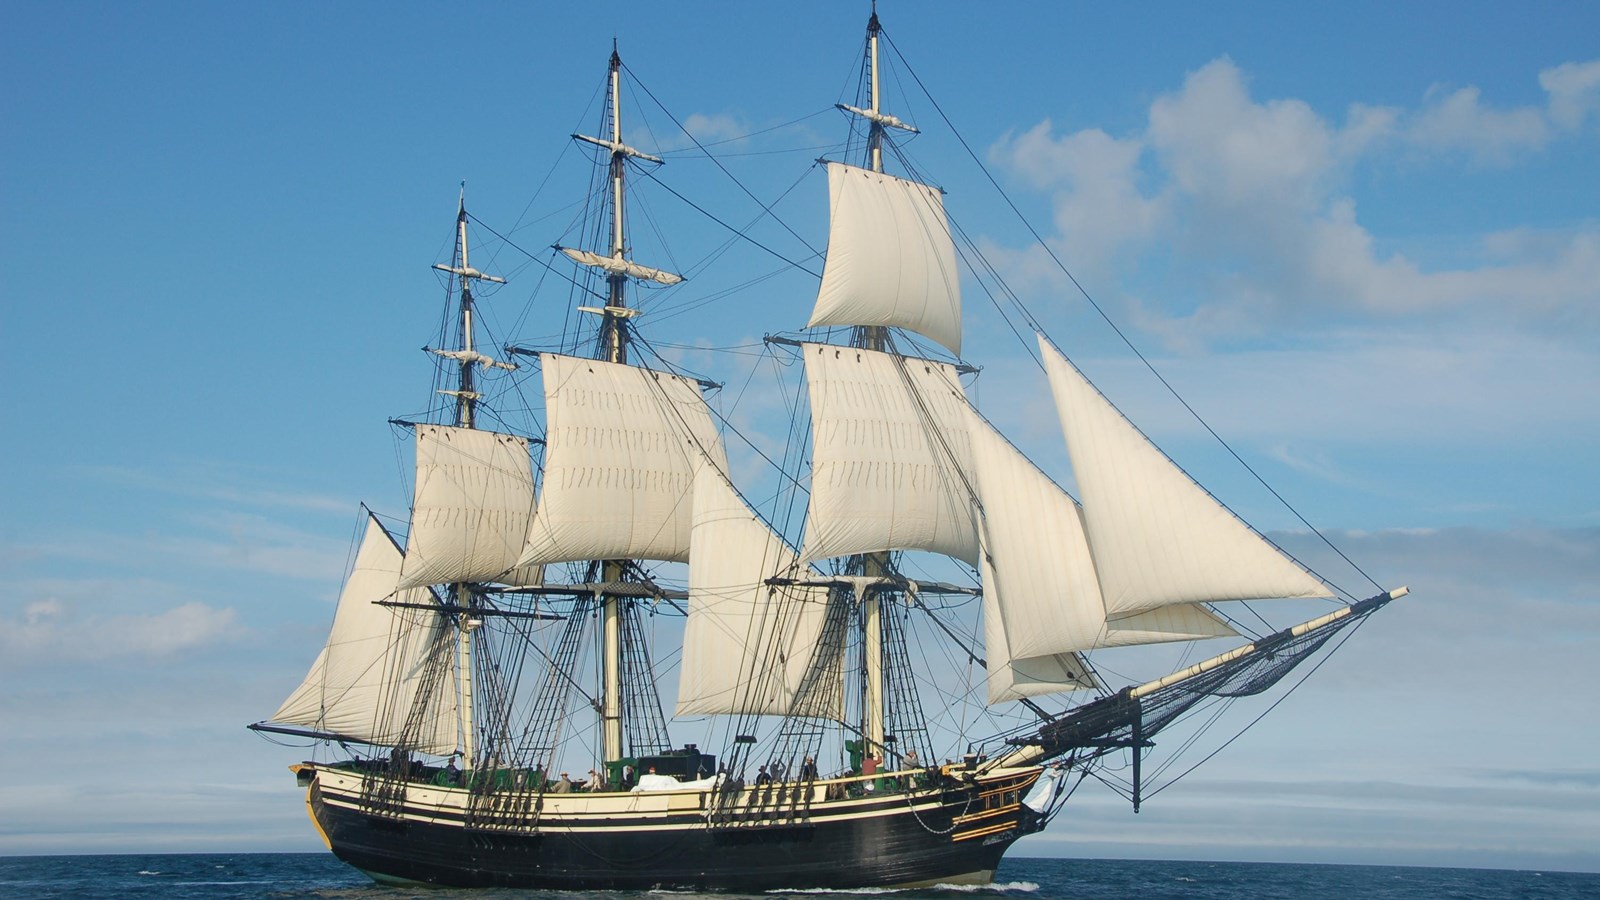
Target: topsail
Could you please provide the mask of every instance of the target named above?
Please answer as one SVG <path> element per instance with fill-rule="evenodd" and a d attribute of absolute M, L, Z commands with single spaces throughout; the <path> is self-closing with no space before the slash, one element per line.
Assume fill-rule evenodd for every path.
<path fill-rule="evenodd" d="M 521 559 L 522 565 L 600 559 L 640 559 L 687 561 L 689 554 L 694 471 L 705 463 L 725 472 L 726 458 L 709 410 L 694 381 L 673 374 L 602 361 L 546 353 L 541 355 L 546 396 L 547 446 L 540 498 Z"/>
<path fill-rule="evenodd" d="M 950 365 L 861 349 L 806 343 L 805 354 L 815 444 L 809 512 L 802 556 L 807 561 L 874 551 L 917 549 L 942 553 L 970 563 L 977 561 L 978 542 L 966 473 L 970 470 L 965 401 L 954 369 Z"/>
<path fill-rule="evenodd" d="M 533 505 L 533 483 L 527 439 L 516 436 L 453 426 L 416 425 L 417 472 L 412 520 L 400 586 L 405 587 L 497 579 L 516 565 L 523 549 Z"/>
<path fill-rule="evenodd" d="M 828 253 L 819 295 L 808 325 L 894 326 L 924 334 L 959 356 L 961 347 L 961 304 L 956 256 L 940 192 L 936 188 L 857 167 L 832 162 L 827 166 L 830 186 L 831 220 Z"/>

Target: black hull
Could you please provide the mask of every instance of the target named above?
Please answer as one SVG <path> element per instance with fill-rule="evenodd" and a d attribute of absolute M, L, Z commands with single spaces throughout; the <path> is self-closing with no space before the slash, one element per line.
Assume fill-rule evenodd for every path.
<path fill-rule="evenodd" d="M 629 830 L 630 822 L 528 833 L 473 829 L 459 824 L 408 817 L 378 816 L 325 801 L 314 786 L 307 800 L 333 852 L 342 860 L 383 882 L 409 882 L 459 887 L 609 890 L 675 889 L 753 891 L 793 888 L 843 888 L 989 882 L 1005 851 L 1020 837 L 1042 826 L 1033 810 L 1014 801 L 989 813 L 972 814 L 984 791 L 975 785 L 943 791 L 936 807 L 911 810 L 904 795 L 891 795 L 843 814 L 815 814 L 809 823 L 711 828 L 697 815 L 664 828 Z"/>

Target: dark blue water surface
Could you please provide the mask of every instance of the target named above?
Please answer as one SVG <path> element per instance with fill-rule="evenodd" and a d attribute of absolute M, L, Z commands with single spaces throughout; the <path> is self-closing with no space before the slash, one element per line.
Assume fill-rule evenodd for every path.
<path fill-rule="evenodd" d="M 818 894 L 894 895 L 895 900 L 963 900 L 964 896 L 1001 900 L 1202 900 L 1213 898 L 1363 898 L 1370 900 L 1501 900 L 1572 900 L 1600 898 L 1600 874 L 1463 869 L 1320 865 L 1008 858 L 993 885 L 985 888 L 955 887 L 899 891 L 778 891 L 761 897 L 808 897 Z M 335 898 L 449 900 L 547 896 L 564 900 L 674 900 L 698 896 L 690 893 L 562 893 L 521 891 L 382 888 L 328 854 L 176 854 L 0 857 L 0 896 L 30 898 L 109 898 L 140 897 L 209 900 L 216 898 Z"/>

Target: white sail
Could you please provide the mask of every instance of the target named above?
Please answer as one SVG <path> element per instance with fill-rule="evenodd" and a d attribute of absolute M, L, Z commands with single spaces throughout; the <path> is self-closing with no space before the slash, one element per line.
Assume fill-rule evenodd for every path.
<path fill-rule="evenodd" d="M 693 473 L 705 461 L 726 472 L 726 458 L 709 410 L 694 380 L 633 366 L 552 354 L 542 354 L 547 420 L 547 443 L 540 497 L 520 562 L 524 565 L 598 559 L 689 560 Z"/>
<path fill-rule="evenodd" d="M 562 252 L 575 261 L 581 264 L 601 269 L 611 274 L 617 274 L 670 286 L 684 281 L 682 276 L 667 271 L 636 264 L 624 258 L 604 256 L 591 252 L 577 249 L 561 248 Z"/>
<path fill-rule="evenodd" d="M 936 188 L 856 167 L 829 162 L 830 230 L 828 253 L 817 301 L 808 325 L 894 326 L 911 330 L 933 339 L 959 356 L 961 344 L 961 310 L 958 267 L 941 194 Z"/>
<path fill-rule="evenodd" d="M 986 602 L 992 599 L 1004 624 L 1009 652 L 1022 658 L 1094 648 L 1105 628 L 1105 610 L 1075 502 L 975 412 L 971 414 L 971 436 L 976 488 L 982 507 L 982 530 L 985 538 L 983 583 Z"/>
<path fill-rule="evenodd" d="M 444 755 L 458 750 L 458 725 L 453 690 L 433 690 L 423 701 L 429 707 L 416 712 L 414 733 L 403 733 L 420 685 L 431 667 L 440 668 L 433 681 L 453 684 L 448 655 L 452 647 L 447 620 L 430 610 L 379 605 L 382 600 L 421 605 L 430 603 L 433 597 L 427 587 L 397 591 L 403 553 L 375 518 L 370 517 L 350 576 L 343 589 L 328 640 L 303 681 L 274 714 L 273 720 L 383 745 L 403 744 L 425 752 Z"/>
<path fill-rule="evenodd" d="M 854 348 L 806 343 L 804 347 L 814 439 L 811 491 L 802 558 L 805 563 L 830 557 L 898 549 L 916 549 L 942 553 L 974 564 L 977 560 L 977 537 L 969 487 L 963 474 L 971 469 L 966 425 L 967 403 L 951 365 Z"/>
<path fill-rule="evenodd" d="M 416 478 L 411 525 L 400 583 L 402 589 L 430 584 L 496 580 L 516 564 L 522 552 L 533 507 L 533 482 L 527 439 L 485 430 L 436 425 L 417 425 Z"/>
<path fill-rule="evenodd" d="M 970 428 L 976 485 L 983 512 L 981 528 L 985 538 L 983 582 L 986 599 L 992 598 L 1004 626 L 1008 652 L 1024 660 L 1104 647 L 1233 636 L 1237 633 L 1198 603 L 1174 606 L 1108 623 L 1078 504 L 974 411 Z"/>
<path fill-rule="evenodd" d="M 519 587 L 523 588 L 543 586 L 545 581 L 545 567 L 541 565 L 528 565 L 526 566 L 517 566 L 495 578 L 494 582 L 511 587 Z"/>
<path fill-rule="evenodd" d="M 1014 658 L 1009 649 L 998 600 L 986 592 L 982 602 L 987 680 L 987 702 L 991 705 L 1039 695 L 1099 687 L 1098 683 L 1081 658 L 1075 653 L 1048 654 L 1029 658 Z M 979 566 L 986 584 L 992 575 L 986 560 Z"/>
<path fill-rule="evenodd" d="M 1168 606 L 1203 601 L 1332 596 L 1329 589 L 1216 501 L 1147 439 L 1041 336 L 1039 341 L 1083 503 L 1085 526 L 1109 619 L 1115 619 Z"/>
<path fill-rule="evenodd" d="M 836 673 L 831 682 L 836 689 L 812 700 L 812 706 L 802 709 L 792 704 L 815 651 L 827 616 L 828 589 L 769 585 L 763 582 L 772 576 L 803 577 L 794 552 L 745 505 L 721 473 L 703 466 L 695 477 L 693 537 L 689 567 L 689 613 L 684 632 L 677 715 L 716 714 L 803 715 L 841 719 L 843 714 L 843 693 Z"/>
<path fill-rule="evenodd" d="M 1169 606 L 1108 621 L 1105 634 L 1097 642 L 1098 647 L 1115 647 L 1238 636 L 1238 632 L 1199 602 Z"/>

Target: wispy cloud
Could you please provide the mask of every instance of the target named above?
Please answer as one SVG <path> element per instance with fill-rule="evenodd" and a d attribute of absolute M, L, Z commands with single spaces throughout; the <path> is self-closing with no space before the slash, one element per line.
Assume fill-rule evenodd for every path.
<path fill-rule="evenodd" d="M 336 580 L 347 558 L 348 545 L 327 535 L 303 531 L 267 519 L 213 512 L 139 533 L 81 532 L 6 546 L 3 555 L 13 559 L 29 558 L 39 565 L 54 562 L 94 568 L 84 571 L 90 578 L 110 567 L 129 573 L 159 572 L 163 568 L 191 571 L 197 569 L 264 574 L 293 579 Z"/>
<path fill-rule="evenodd" d="M 684 120 L 684 128 L 701 146 L 727 142 L 746 136 L 751 130 L 747 124 L 726 113 L 709 114 L 705 113 L 693 113 Z"/>
<path fill-rule="evenodd" d="M 54 598 L 26 604 L 18 618 L 0 620 L 0 666 L 13 667 L 45 660 L 60 662 L 97 661 L 130 657 L 159 658 L 233 639 L 242 634 L 233 608 L 219 609 L 197 602 L 183 604 L 158 613 L 113 615 L 77 615 L 74 609 Z"/>
<path fill-rule="evenodd" d="M 172 496 L 223 502 L 256 509 L 283 509 L 314 512 L 347 513 L 353 504 L 348 498 L 265 487 L 256 482 L 258 477 L 228 464 L 197 460 L 161 470 L 132 468 L 124 466 L 85 466 L 77 469 L 82 475 L 125 488 L 134 488 Z"/>

